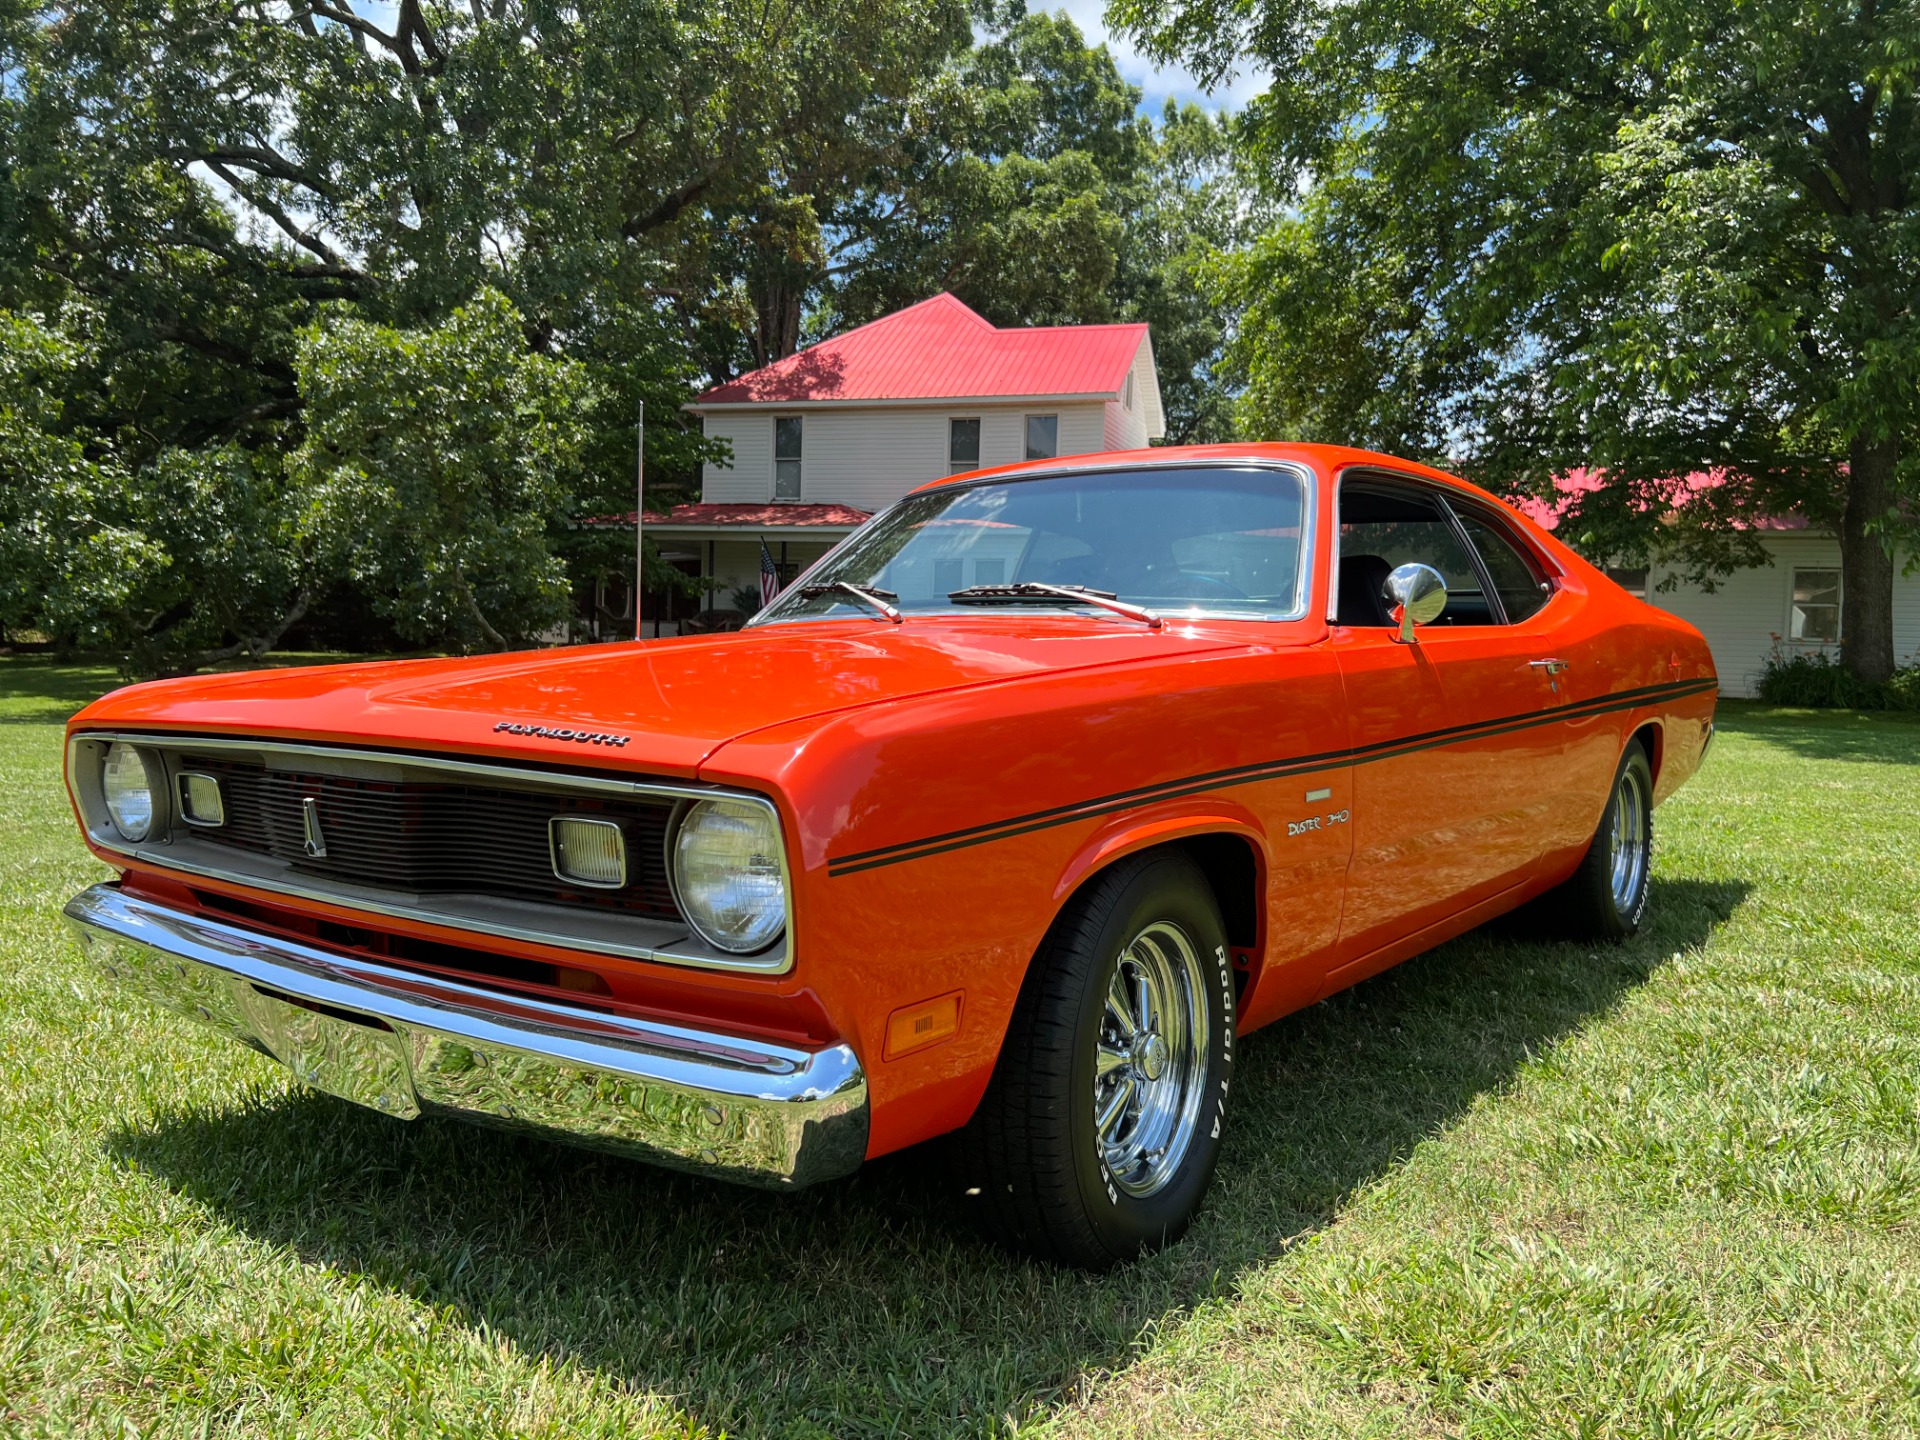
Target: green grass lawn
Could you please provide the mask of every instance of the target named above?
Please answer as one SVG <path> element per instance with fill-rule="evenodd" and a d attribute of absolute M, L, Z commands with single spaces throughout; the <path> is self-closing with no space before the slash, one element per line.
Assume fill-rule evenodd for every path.
<path fill-rule="evenodd" d="M 112 679 L 110 672 L 5 659 L 0 674 L 0 1434 L 932 1435 L 1009 1432 L 1728 1436 L 1920 1433 L 1920 725 L 1910 718 L 1728 707 L 1706 771 L 1661 811 L 1652 920 L 1633 944 L 1596 951 L 1501 929 L 1472 934 L 1252 1037 L 1240 1057 L 1234 1125 L 1208 1209 L 1187 1242 L 1125 1271 L 1096 1279 L 1020 1263 L 980 1241 L 928 1155 L 907 1153 L 797 1197 L 768 1196 L 451 1123 L 398 1123 L 298 1089 L 250 1051 L 119 999 L 80 964 L 56 917 L 67 896 L 105 873 L 78 844 L 59 780 L 59 721 Z"/>

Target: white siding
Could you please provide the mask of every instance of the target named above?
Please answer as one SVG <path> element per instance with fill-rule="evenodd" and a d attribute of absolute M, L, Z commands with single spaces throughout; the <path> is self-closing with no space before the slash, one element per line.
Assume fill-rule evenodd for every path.
<path fill-rule="evenodd" d="M 1129 412 L 1121 402 L 1108 401 L 1104 407 L 1104 443 L 1107 450 L 1128 450 L 1144 448 L 1148 441 L 1145 422 L 1137 407 Z"/>
<path fill-rule="evenodd" d="M 1901 665 L 1920 664 L 1920 556 L 1900 554 L 1896 556 L 1896 574 L 1894 583 L 1893 630 L 1896 660 Z M 1907 564 L 1916 564 L 1914 573 L 1902 575 L 1901 571 Z"/>
<path fill-rule="evenodd" d="M 805 502 L 850 504 L 872 512 L 885 507 L 913 487 L 949 474 L 949 425 L 952 418 L 980 417 L 982 468 L 1023 460 L 1026 414 L 1058 414 L 1060 455 L 1087 453 L 1108 448 L 1103 431 L 1103 406 L 1099 401 L 1047 406 L 826 408 L 713 414 L 705 417 L 706 434 L 731 441 L 734 461 L 730 466 L 709 463 L 703 470 L 703 499 L 711 503 L 764 503 L 773 497 L 772 442 L 773 416 L 778 413 L 803 414 L 802 498 Z"/>
<path fill-rule="evenodd" d="M 1683 583 L 1666 592 L 1656 588 L 1663 575 L 1657 568 L 1649 576 L 1649 600 L 1696 625 L 1708 641 L 1725 695 L 1754 696 L 1775 638 L 1788 635 L 1793 569 L 1798 568 L 1840 568 L 1839 541 L 1827 536 L 1799 534 L 1770 537 L 1766 542 L 1774 564 L 1741 571 L 1718 582 L 1712 594 Z M 1896 658 L 1905 663 L 1920 649 L 1920 576 L 1897 573 L 1907 556 L 1896 559 L 1894 634 Z"/>
<path fill-rule="evenodd" d="M 705 434 L 728 441 L 732 449 L 730 464 L 707 463 L 703 469 L 703 498 L 710 503 L 765 503 L 772 495 L 772 418 L 767 413 L 722 413 L 704 417 Z"/>
<path fill-rule="evenodd" d="M 1149 440 L 1164 438 L 1166 429 L 1150 336 L 1139 348 L 1131 368 L 1131 375 L 1134 382 L 1134 400 L 1133 413 L 1137 418 L 1137 439 L 1133 443 L 1135 448 L 1146 446 Z"/>

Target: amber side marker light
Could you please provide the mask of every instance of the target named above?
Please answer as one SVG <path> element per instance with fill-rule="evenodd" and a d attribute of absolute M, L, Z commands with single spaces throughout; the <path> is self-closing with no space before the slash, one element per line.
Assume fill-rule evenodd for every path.
<path fill-rule="evenodd" d="M 895 1010 L 889 1017 L 883 1058 L 891 1060 L 951 1038 L 959 1031 L 962 991 L 955 992 Z"/>

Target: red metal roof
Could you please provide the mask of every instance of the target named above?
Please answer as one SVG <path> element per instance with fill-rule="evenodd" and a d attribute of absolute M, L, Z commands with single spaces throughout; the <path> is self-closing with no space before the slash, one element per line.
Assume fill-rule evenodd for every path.
<path fill-rule="evenodd" d="M 644 518 L 645 526 L 732 526 L 770 528 L 819 527 L 857 527 L 871 517 L 871 513 L 843 504 L 768 503 L 696 503 L 677 505 L 666 515 L 646 511 Z M 593 516 L 583 523 L 593 527 L 632 527 L 635 519 L 633 514 Z"/>
<path fill-rule="evenodd" d="M 1556 499 L 1550 504 L 1536 497 L 1525 497 L 1513 502 L 1516 508 L 1544 529 L 1554 531 L 1569 511 L 1575 509 L 1583 497 L 1609 484 L 1605 471 L 1579 467 L 1555 478 Z M 1727 483 L 1725 471 L 1693 472 L 1659 487 L 1665 504 L 1679 509 Z M 1810 529 L 1808 518 L 1799 514 L 1772 516 L 1736 517 L 1731 524 L 1734 530 L 1791 531 Z M 1656 502 L 1650 497 L 1638 503 L 1637 509 L 1651 509 Z"/>
<path fill-rule="evenodd" d="M 1023 397 L 1117 394 L 1149 330 L 1144 323 L 998 329 L 950 294 L 944 292 L 700 394 L 695 405 L 788 404 L 812 401 L 857 401 Z"/>

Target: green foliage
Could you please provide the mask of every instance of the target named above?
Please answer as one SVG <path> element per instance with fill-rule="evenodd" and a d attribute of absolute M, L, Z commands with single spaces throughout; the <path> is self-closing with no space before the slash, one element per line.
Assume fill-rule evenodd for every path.
<path fill-rule="evenodd" d="M 89 369 L 89 356 L 30 318 L 0 313 L 0 627 L 44 629 L 67 644 L 124 653 L 131 673 L 149 674 L 199 666 L 217 659 L 264 653 L 308 607 L 304 557 L 293 531 L 291 499 L 276 457 L 226 444 L 200 448 L 119 446 L 63 432 L 58 395 Z"/>
<path fill-rule="evenodd" d="M 824 254 L 826 285 L 811 327 L 820 335 L 861 323 L 946 288 L 997 325 L 1147 321 L 1152 327 L 1171 444 L 1230 437 L 1229 397 L 1213 368 L 1231 324 L 1231 309 L 1206 293 L 1202 273 L 1214 249 L 1236 245 L 1259 210 L 1232 156 L 1230 124 L 1170 102 L 1158 125 L 1137 116 L 1140 92 L 1123 80 L 1104 46 L 1090 46 L 1067 15 L 1028 14 L 954 60 L 905 113 L 899 153 L 828 214 L 836 244 Z"/>
<path fill-rule="evenodd" d="M 322 569 L 348 574 L 379 598 L 376 606 L 404 638 L 421 642 L 447 637 L 467 646 L 523 643 L 567 616 L 568 578 L 546 541 L 566 521 L 572 475 L 588 443 L 589 380 L 582 365 L 527 352 L 519 314 L 501 293 L 484 290 L 438 325 L 404 331 L 360 320 L 332 318 L 306 333 L 296 363 L 308 428 L 290 466 L 302 490 L 301 530 Z"/>
<path fill-rule="evenodd" d="M 307 614 L 350 643 L 375 643 L 378 614 L 410 642 L 449 647 L 526 640 L 556 616 L 564 578 L 578 589 L 631 567 L 625 538 L 571 520 L 631 510 L 634 410 L 647 406 L 649 501 L 689 499 L 712 448 L 680 408 L 700 386 L 792 352 L 803 340 L 951 287 L 1004 324 L 1143 319 L 1155 326 L 1174 438 L 1217 436 L 1228 418 L 1212 366 L 1231 317 L 1201 293 L 1199 256 L 1244 214 L 1222 127 L 1195 112 L 1142 121 L 1136 92 L 1067 19 L 960 0 L 810 0 L 781 7 L 416 3 L 370 9 L 336 0 L 150 0 L 26 9 L 0 1 L 0 309 L 14 316 L 0 415 L 10 456 L 0 459 L 0 623 L 125 652 L 140 670 L 258 651 Z M 387 366 L 494 386 L 465 430 L 450 406 L 396 390 Z M 499 416 L 524 403 L 545 427 L 524 472 L 496 452 Z M 445 337 L 492 315 L 468 376 Z M 650 584 L 682 584 L 654 555 Z M 555 368 L 509 365 L 509 347 Z M 488 292 L 512 307 L 510 336 Z"/>
<path fill-rule="evenodd" d="M 1760 698 L 1772 704 L 1798 707 L 1920 711 L 1920 664 L 1900 668 L 1887 682 L 1863 681 L 1836 659 L 1823 652 L 1789 654 L 1777 646 L 1768 658 L 1759 688 Z"/>
<path fill-rule="evenodd" d="M 1455 464 L 1496 488 L 1550 494 L 1556 475 L 1597 466 L 1610 482 L 1582 498 L 1565 532 L 1600 556 L 1659 559 L 1702 577 L 1754 560 L 1753 516 L 1797 512 L 1840 530 L 1848 567 L 1850 665 L 1891 668 L 1889 540 L 1918 514 L 1911 440 L 1920 420 L 1920 15 L 1912 0 L 1840 8 L 1807 0 L 1584 0 L 1544 7 L 1521 0 L 1299 4 L 1284 0 L 1119 0 L 1115 18 L 1206 74 L 1257 62 L 1275 83 L 1248 111 L 1247 146 L 1284 218 L 1215 270 L 1218 298 L 1248 311 L 1227 360 L 1245 389 L 1241 422 L 1249 430 L 1373 444 Z M 1703 495 L 1682 485 L 1688 473 L 1712 471 L 1723 483 Z"/>

